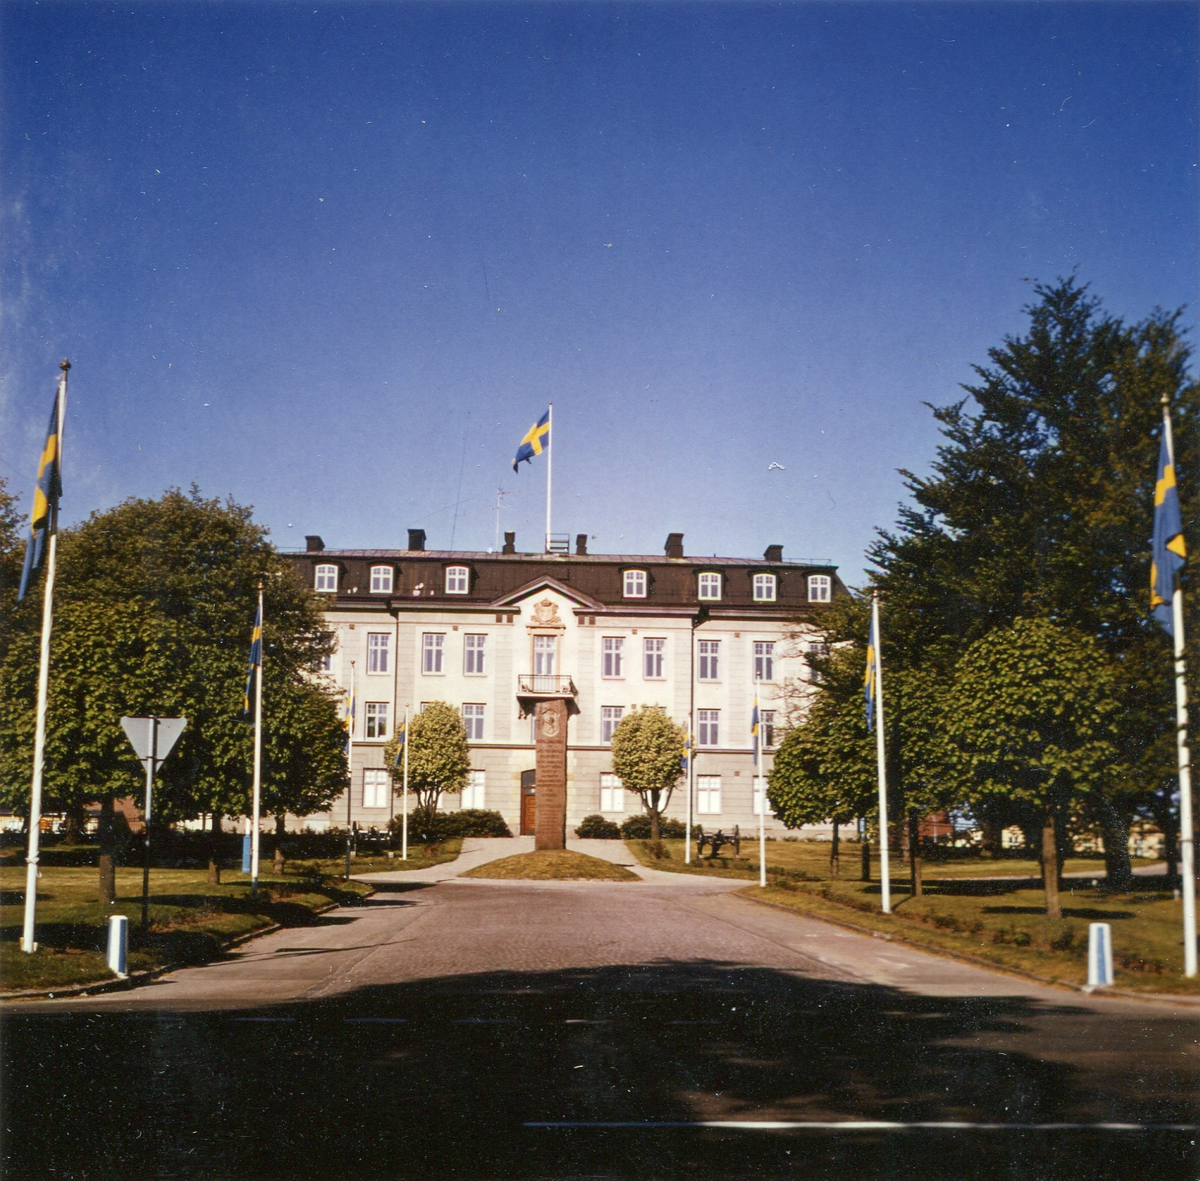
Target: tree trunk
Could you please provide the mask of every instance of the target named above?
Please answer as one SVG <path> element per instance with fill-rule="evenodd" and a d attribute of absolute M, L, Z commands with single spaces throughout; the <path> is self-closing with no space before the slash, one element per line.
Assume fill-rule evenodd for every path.
<path fill-rule="evenodd" d="M 660 832 L 659 815 L 657 809 L 650 809 L 651 840 L 656 843 L 660 840 Z"/>
<path fill-rule="evenodd" d="M 220 854 L 221 832 L 221 814 L 214 812 L 211 816 L 211 826 L 210 853 L 207 882 L 211 885 L 220 885 Z"/>
<path fill-rule="evenodd" d="M 833 880 L 839 877 L 839 825 L 837 821 L 833 821 L 830 861 L 830 875 Z"/>
<path fill-rule="evenodd" d="M 273 865 L 273 871 L 275 875 L 279 876 L 283 874 L 284 866 L 284 858 L 281 845 L 277 841 L 275 845 Z"/>
<path fill-rule="evenodd" d="M 1047 919 L 1062 919 L 1062 913 L 1059 895 L 1059 856 L 1056 838 L 1056 824 L 1053 812 L 1048 812 L 1045 817 L 1042 832 L 1042 867 Z"/>
<path fill-rule="evenodd" d="M 1122 892 L 1128 891 L 1134 882 L 1128 848 L 1129 826 L 1110 800 L 1103 798 L 1100 803 L 1100 811 L 1106 870 L 1106 886 L 1112 890 Z"/>
<path fill-rule="evenodd" d="M 870 851 L 870 846 L 865 831 L 862 836 L 861 847 L 861 880 L 864 882 L 871 882 Z"/>
<path fill-rule="evenodd" d="M 64 844 L 72 846 L 83 843 L 84 813 L 83 804 L 66 809 L 66 830 L 64 838 Z"/>
<path fill-rule="evenodd" d="M 115 842 L 114 819 L 114 797 L 108 796 L 100 800 L 101 806 L 98 830 L 98 837 L 100 849 L 99 860 L 99 903 L 103 906 L 111 906 L 115 901 L 115 867 L 114 848 Z"/>
<path fill-rule="evenodd" d="M 909 811 L 908 822 L 908 841 L 910 856 L 912 895 L 917 898 L 923 896 L 922 865 L 920 829 L 920 817 L 917 810 L 913 809 Z"/>
<path fill-rule="evenodd" d="M 981 840 L 983 851 L 994 857 L 998 857 L 1002 850 L 1002 826 L 996 821 L 983 821 L 981 825 Z"/>
<path fill-rule="evenodd" d="M 278 840 L 283 838 L 286 834 L 285 813 L 278 813 L 275 817 L 275 835 Z"/>
<path fill-rule="evenodd" d="M 1159 826 L 1163 834 L 1162 854 L 1166 863 L 1164 885 L 1168 888 L 1178 888 L 1182 882 L 1179 872 L 1179 826 L 1175 821 L 1174 816 L 1163 816 L 1158 817 Z"/>

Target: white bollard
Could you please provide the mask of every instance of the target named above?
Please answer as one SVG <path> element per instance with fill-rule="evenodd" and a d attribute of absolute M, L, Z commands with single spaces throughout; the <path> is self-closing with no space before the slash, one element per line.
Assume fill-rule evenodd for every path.
<path fill-rule="evenodd" d="M 1088 987 L 1108 987 L 1114 983 L 1111 929 L 1110 923 L 1089 923 L 1088 961 Z"/>
<path fill-rule="evenodd" d="M 128 918 L 123 915 L 114 915 L 109 918 L 107 956 L 107 967 L 121 979 L 127 978 Z"/>

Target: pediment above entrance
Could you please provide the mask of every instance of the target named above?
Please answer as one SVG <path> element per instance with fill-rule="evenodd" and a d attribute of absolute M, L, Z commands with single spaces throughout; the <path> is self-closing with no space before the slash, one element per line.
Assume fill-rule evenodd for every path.
<path fill-rule="evenodd" d="M 495 600 L 491 606 L 498 610 L 520 607 L 523 612 L 528 611 L 536 617 L 539 605 L 539 596 L 553 607 L 553 602 L 544 598 L 545 592 L 549 591 L 565 599 L 577 608 L 592 611 L 604 611 L 604 605 L 598 600 L 548 576 L 542 576 Z M 561 623 L 548 626 L 563 626 Z"/>

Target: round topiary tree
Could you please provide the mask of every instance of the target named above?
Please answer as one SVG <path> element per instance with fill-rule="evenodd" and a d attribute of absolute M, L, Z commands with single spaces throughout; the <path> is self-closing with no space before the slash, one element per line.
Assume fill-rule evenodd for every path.
<path fill-rule="evenodd" d="M 650 820 L 652 841 L 659 841 L 662 816 L 682 775 L 682 761 L 685 752 L 686 730 L 653 706 L 634 710 L 623 718 L 614 731 L 611 744 L 613 769 L 627 791 L 637 793 Z"/>

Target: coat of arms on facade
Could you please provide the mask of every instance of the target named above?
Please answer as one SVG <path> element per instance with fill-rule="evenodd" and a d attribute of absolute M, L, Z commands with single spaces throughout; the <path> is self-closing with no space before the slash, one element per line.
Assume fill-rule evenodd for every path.
<path fill-rule="evenodd" d="M 556 605 L 549 599 L 544 599 L 535 605 L 529 627 L 546 627 L 563 628 L 564 626 L 558 613 Z"/>

